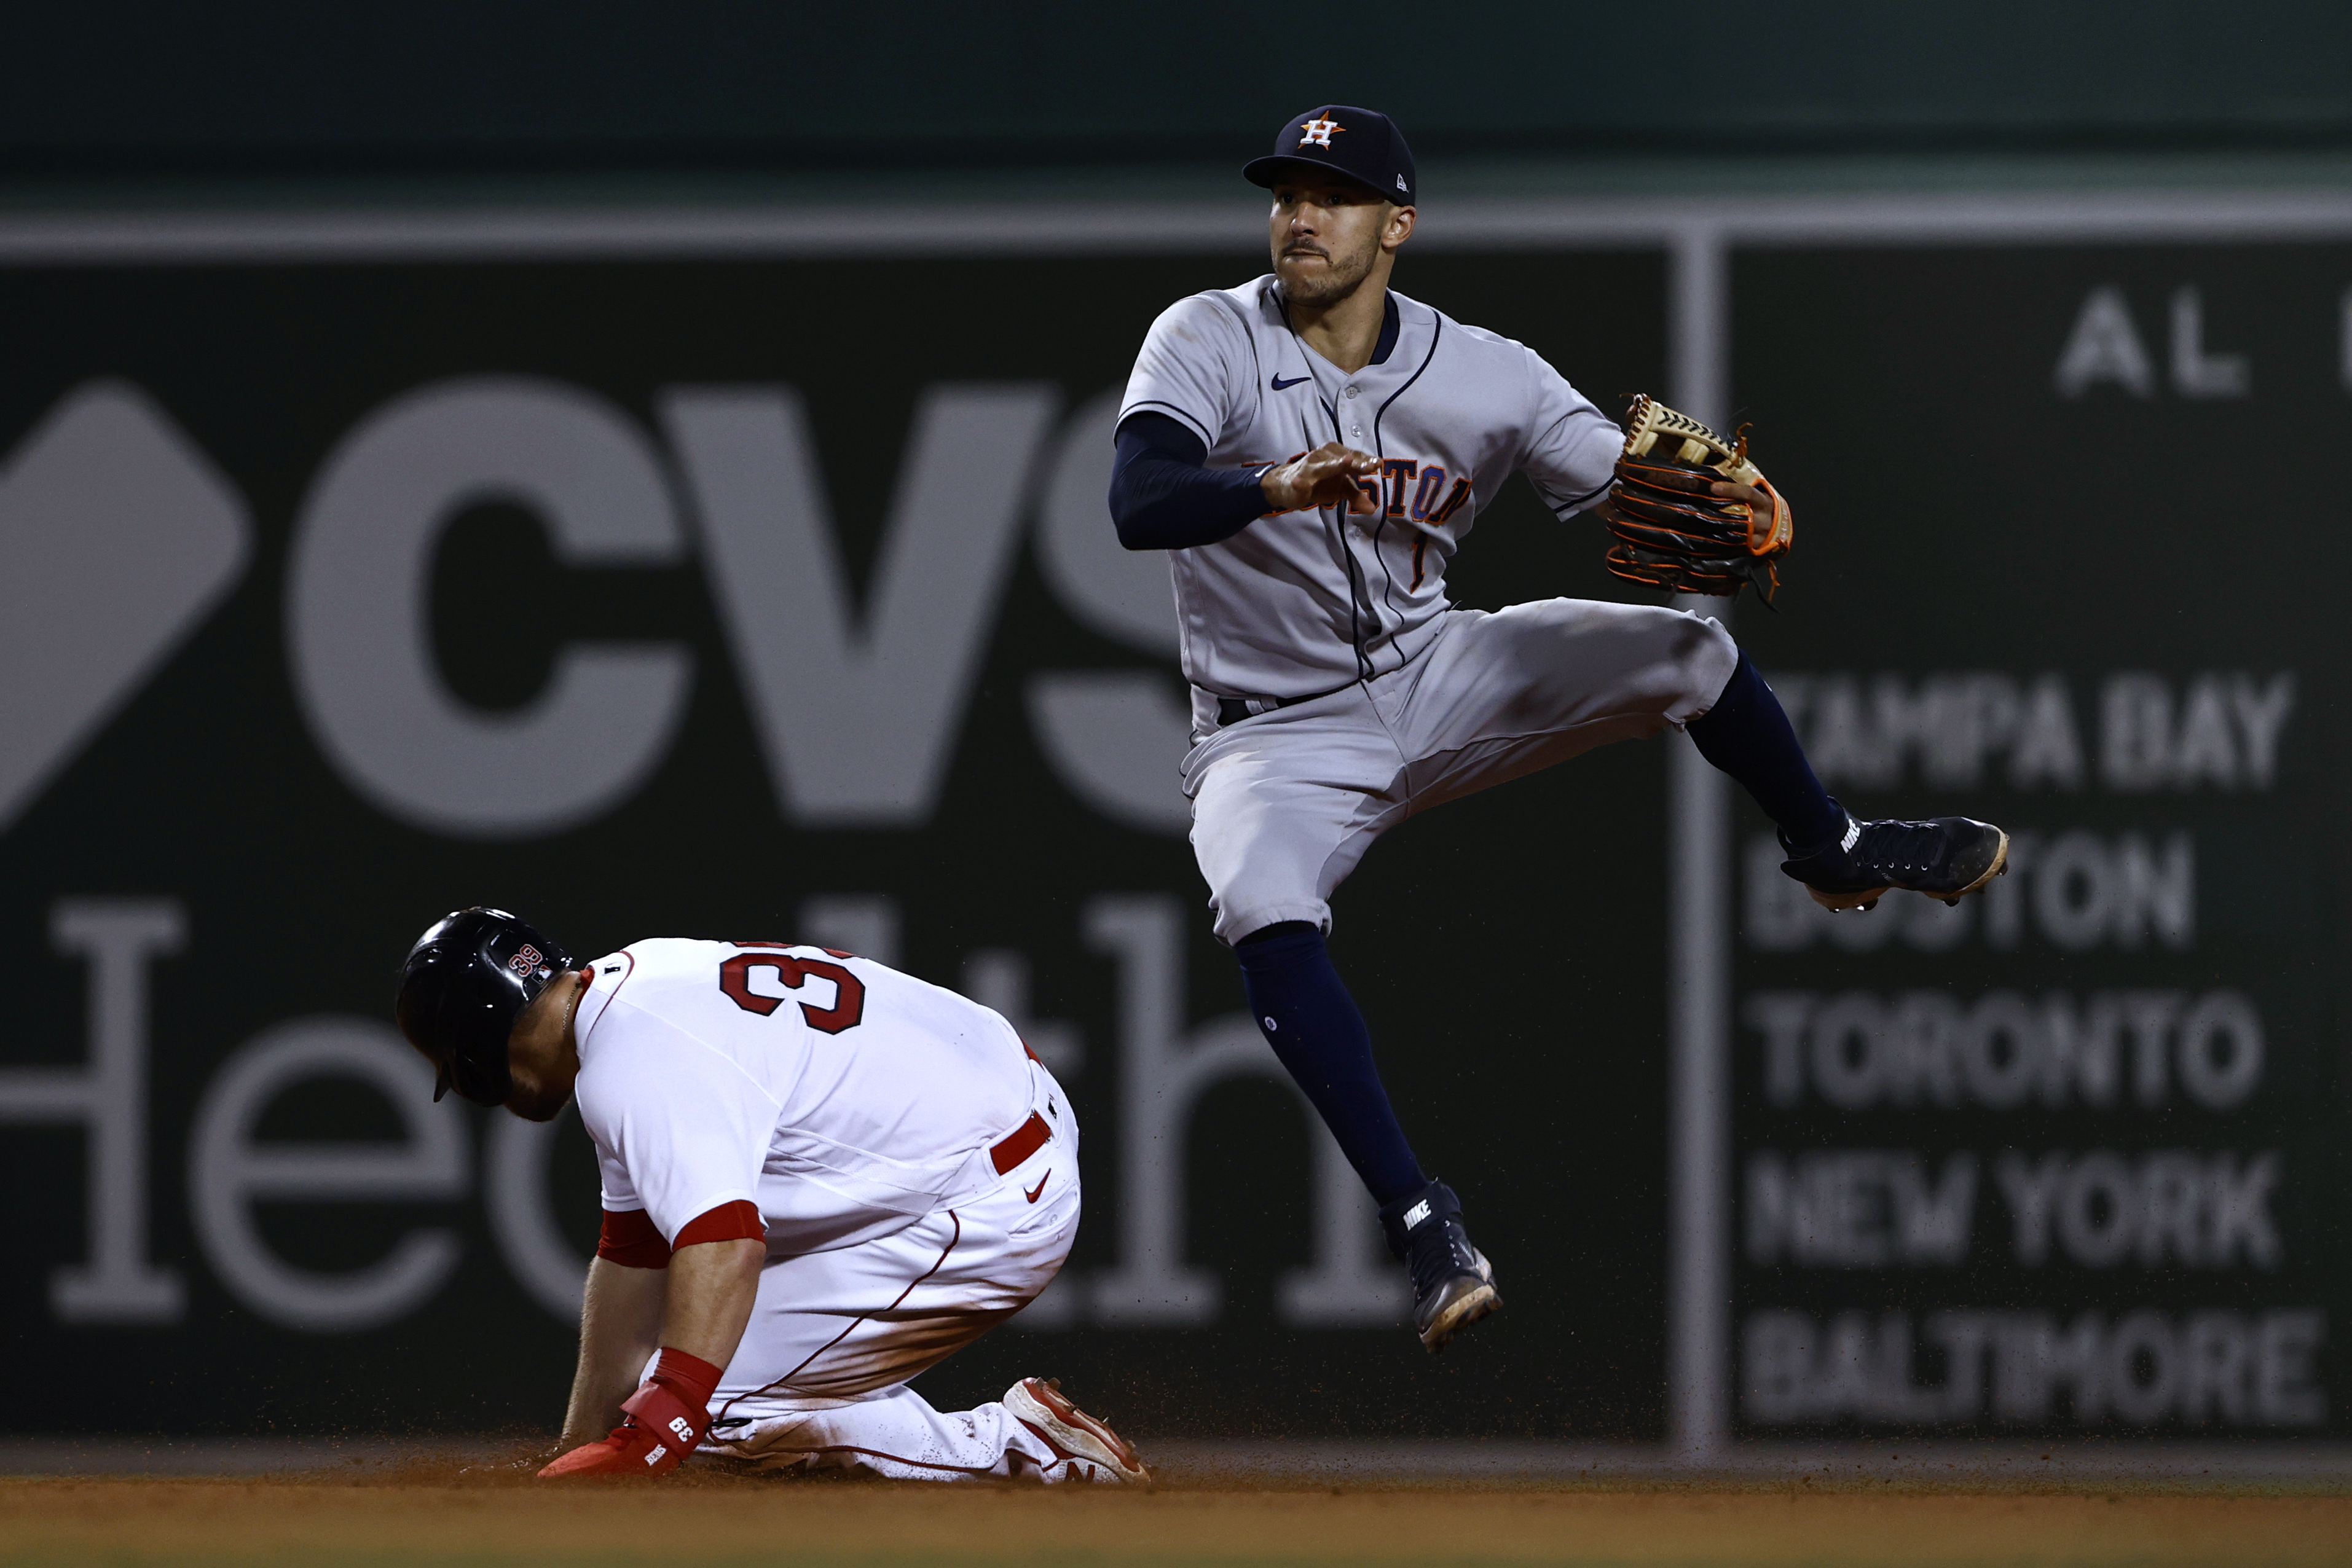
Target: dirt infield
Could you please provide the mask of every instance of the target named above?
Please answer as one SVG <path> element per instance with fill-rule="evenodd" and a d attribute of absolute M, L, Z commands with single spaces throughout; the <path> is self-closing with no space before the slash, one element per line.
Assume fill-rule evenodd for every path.
<path fill-rule="evenodd" d="M 1542 1563 L 1643 1565 L 2263 1564 L 2352 1564 L 2352 1499 L 2340 1494 L 1966 1491 L 1800 1486 L 1745 1490 L 1167 1490 L 918 1487 L 696 1476 L 673 1484 L 551 1490 L 478 1471 L 352 1480 L 26 1479 L 0 1481 L 0 1563 L 505 1564 L 961 1563 L 1239 1564 Z"/>

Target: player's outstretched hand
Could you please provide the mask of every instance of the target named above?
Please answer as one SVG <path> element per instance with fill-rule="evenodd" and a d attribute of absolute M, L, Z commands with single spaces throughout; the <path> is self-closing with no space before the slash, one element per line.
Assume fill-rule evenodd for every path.
<path fill-rule="evenodd" d="M 645 1458 L 659 1446 L 649 1431 L 625 1427 L 616 1429 L 606 1437 L 571 1449 L 537 1472 L 539 1479 L 662 1473 L 667 1468 L 675 1468 L 675 1459 L 666 1454 L 648 1466 Z"/>
<path fill-rule="evenodd" d="M 709 1425 L 704 1409 L 688 1405 L 661 1381 L 648 1381 L 623 1406 L 625 1420 L 604 1439 L 576 1447 L 539 1471 L 539 1479 L 631 1475 L 663 1475 L 674 1470 L 700 1440 Z"/>
<path fill-rule="evenodd" d="M 1331 442 L 1266 472 L 1260 481 L 1271 514 L 1323 507 L 1344 506 L 1351 514 L 1367 515 L 1379 510 L 1378 478 L 1381 469 L 1380 459 Z"/>

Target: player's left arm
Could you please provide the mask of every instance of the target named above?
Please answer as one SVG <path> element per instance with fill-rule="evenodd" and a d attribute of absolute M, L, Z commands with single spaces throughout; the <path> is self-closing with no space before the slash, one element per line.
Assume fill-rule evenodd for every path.
<path fill-rule="evenodd" d="M 1534 415 L 1517 465 L 1528 474 L 1548 505 L 1563 518 L 1598 502 L 1610 487 L 1624 438 L 1624 429 L 1590 402 L 1543 360 L 1530 351 L 1528 356 L 1530 376 L 1529 404 Z M 1777 507 L 1782 517 L 1793 517 L 1786 497 L 1751 485 L 1722 481 L 1709 483 L 1695 476 L 1685 482 L 1692 491 L 1709 490 L 1715 497 L 1743 502 L 1769 516 Z"/>
<path fill-rule="evenodd" d="M 738 1238 L 681 1246 L 673 1255 L 668 1271 L 670 1280 L 660 1333 L 664 1350 L 678 1350 L 721 1369 L 732 1359 L 748 1324 L 766 1255 L 765 1239 Z"/>
<path fill-rule="evenodd" d="M 621 1405 L 636 1388 L 644 1367 L 660 1345 L 665 1319 L 669 1273 L 666 1268 L 631 1267 L 600 1256 L 591 1260 L 583 1308 L 578 1358 L 561 1441 L 565 1451 L 597 1440 L 623 1419 Z"/>
<path fill-rule="evenodd" d="M 592 1260 L 583 1303 L 579 1355 L 563 1428 L 562 1446 L 566 1450 L 595 1442 L 624 1420 L 623 1403 L 636 1392 L 643 1370 L 657 1350 L 679 1350 L 708 1364 L 724 1368 L 739 1345 L 753 1305 L 765 1249 L 762 1241 L 737 1239 L 681 1247 L 663 1268 L 632 1267 L 602 1256 Z"/>
<path fill-rule="evenodd" d="M 1541 356 L 1521 345 L 1512 345 L 1522 357 L 1521 422 L 1512 466 L 1526 475 L 1553 515 L 1564 519 L 1597 502 L 1606 494 L 1624 439 L 1622 429 L 1573 387 Z"/>
<path fill-rule="evenodd" d="M 1586 398 L 1539 355 L 1526 350 L 1528 425 L 1514 465 L 1527 474 L 1549 508 L 1563 519 L 1600 502 L 1609 490 L 1624 441 L 1624 428 Z M 1753 486 L 1717 481 L 1709 486 L 1714 494 L 1772 510 L 1772 498 Z M 1691 488 L 1698 489 L 1704 482 L 1694 478 Z"/>
<path fill-rule="evenodd" d="M 696 1448 L 709 1427 L 709 1401 L 749 1323 L 766 1253 L 765 1239 L 741 1234 L 742 1226 L 757 1222 L 731 1212 L 752 1206 L 730 1203 L 705 1217 L 722 1235 L 699 1241 L 686 1234 L 661 1267 L 634 1267 L 600 1256 L 592 1266 L 578 1366 L 566 1421 L 564 1454 L 540 1473 L 544 1477 L 667 1473 Z M 658 1358 L 642 1385 L 636 1378 L 657 1345 Z M 601 1439 L 594 1434 L 614 1421 Z"/>
<path fill-rule="evenodd" d="M 590 1281 L 602 1293 L 583 1318 L 583 1352 L 566 1436 L 583 1440 L 612 1416 L 622 1419 L 602 1440 L 579 1442 L 540 1473 L 544 1477 L 666 1473 L 696 1448 L 709 1427 L 711 1400 L 749 1322 L 765 1255 L 765 1221 L 752 1197 L 777 1109 L 774 1095 L 730 1058 L 667 1023 L 631 1016 L 629 1030 L 600 1040 L 598 1060 L 583 1070 L 576 1091 L 583 1122 L 597 1145 L 608 1203 L 597 1266 L 616 1265 Z M 656 1345 L 659 1353 L 643 1383 L 630 1386 Z M 598 1305 L 614 1308 L 608 1325 L 595 1322 Z"/>

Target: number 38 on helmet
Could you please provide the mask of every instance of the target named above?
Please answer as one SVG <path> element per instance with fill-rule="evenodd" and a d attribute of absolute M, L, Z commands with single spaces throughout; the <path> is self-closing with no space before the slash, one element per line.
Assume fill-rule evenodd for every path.
<path fill-rule="evenodd" d="M 518 917 L 502 910 L 477 906 L 450 913 L 429 927 L 411 948 L 403 965 L 395 1001 L 395 1016 L 404 1037 L 437 1068 L 436 1103 L 453 1087 L 466 1100 L 488 1106 L 501 1105 L 512 1092 L 508 1043 L 516 1018 L 574 962 L 568 951 Z"/>

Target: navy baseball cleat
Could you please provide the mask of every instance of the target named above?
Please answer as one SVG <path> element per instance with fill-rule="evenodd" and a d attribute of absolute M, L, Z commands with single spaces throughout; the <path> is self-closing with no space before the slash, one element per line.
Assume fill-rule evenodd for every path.
<path fill-rule="evenodd" d="M 1832 910 L 1872 909 L 1885 892 L 1898 888 L 1917 892 L 1953 905 L 2006 871 L 2009 838 L 1999 827 L 1958 816 L 1921 821 L 1857 821 L 1849 812 L 1843 835 L 1800 852 L 1782 833 L 1780 841 L 1790 858 L 1781 863 L 1784 873 L 1806 884 L 1816 902 Z"/>
<path fill-rule="evenodd" d="M 1427 1351 L 1436 1354 L 1463 1329 L 1499 1310 L 1502 1304 L 1494 1286 L 1492 1267 L 1467 1238 L 1457 1197 L 1444 1183 L 1433 1180 L 1423 1188 L 1381 1209 L 1379 1216 L 1391 1252 L 1408 1265 L 1415 1300 L 1413 1327 Z"/>

